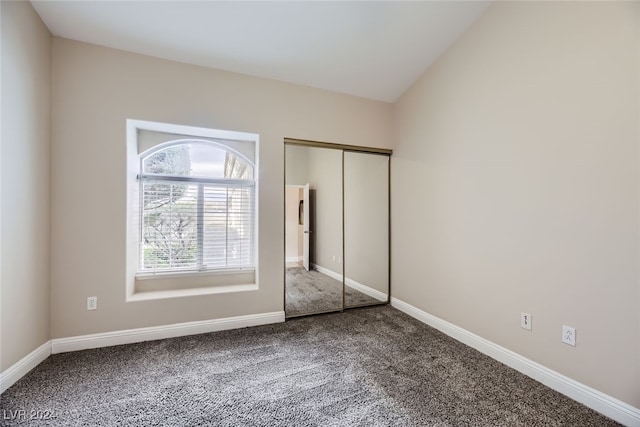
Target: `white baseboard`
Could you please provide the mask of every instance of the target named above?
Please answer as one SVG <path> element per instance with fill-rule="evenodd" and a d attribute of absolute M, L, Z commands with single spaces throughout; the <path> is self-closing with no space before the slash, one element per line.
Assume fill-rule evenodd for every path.
<path fill-rule="evenodd" d="M 342 281 L 342 275 L 333 271 L 329 269 L 316 264 L 310 264 L 310 268 L 339 281 Z"/>
<path fill-rule="evenodd" d="M 387 294 L 386 294 L 349 278 L 346 278 L 345 285 L 357 290 L 382 302 L 387 302 Z M 312 269 L 314 269 L 321 273 L 326 275 L 338 281 L 342 282 L 342 275 L 326 268 L 312 263 Z"/>
<path fill-rule="evenodd" d="M 2 393 L 10 387 L 30 371 L 46 359 L 51 353 L 51 341 L 47 341 L 0 374 L 0 393 Z"/>
<path fill-rule="evenodd" d="M 520 355 L 446 321 L 421 310 L 396 298 L 391 298 L 392 306 L 421 321 L 455 339 L 489 356 L 559 392 L 612 419 L 626 426 L 640 427 L 640 409 L 634 407 L 552 370 Z"/>
<path fill-rule="evenodd" d="M 350 287 L 371 297 L 377 300 L 382 302 L 386 302 L 388 298 L 386 294 L 375 289 L 360 283 L 346 277 L 345 285 Z"/>
<path fill-rule="evenodd" d="M 285 311 L 275 312 L 200 321 L 125 330 L 56 339 L 51 340 L 51 350 L 52 354 L 126 344 L 183 336 L 254 326 L 283 322 L 285 321 Z"/>
<path fill-rule="evenodd" d="M 286 257 L 286 261 L 287 263 L 294 262 L 292 263 L 301 262 L 303 261 L 303 257 Z"/>

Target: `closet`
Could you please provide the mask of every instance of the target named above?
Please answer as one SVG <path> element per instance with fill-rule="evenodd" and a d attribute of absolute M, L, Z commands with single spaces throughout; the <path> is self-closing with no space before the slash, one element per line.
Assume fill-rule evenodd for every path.
<path fill-rule="evenodd" d="M 390 196 L 389 173 L 391 150 L 289 139 L 285 139 L 285 313 L 288 318 L 298 316 L 338 311 L 348 308 L 384 304 L 390 302 L 390 272 L 389 268 L 390 248 Z"/>

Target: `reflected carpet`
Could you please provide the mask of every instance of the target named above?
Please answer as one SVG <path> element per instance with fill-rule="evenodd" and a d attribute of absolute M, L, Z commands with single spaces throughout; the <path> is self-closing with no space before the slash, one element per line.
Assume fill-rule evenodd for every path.
<path fill-rule="evenodd" d="M 330 277 L 315 270 L 307 271 L 301 267 L 293 267 L 286 270 L 286 288 L 285 311 L 288 317 L 339 310 L 342 308 L 342 283 Z M 348 286 L 345 289 L 345 300 L 347 306 L 357 306 L 375 304 L 380 304 L 378 300 Z"/>

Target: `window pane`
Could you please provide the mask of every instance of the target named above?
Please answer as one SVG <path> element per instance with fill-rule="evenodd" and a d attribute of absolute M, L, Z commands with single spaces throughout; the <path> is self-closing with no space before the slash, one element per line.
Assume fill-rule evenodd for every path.
<path fill-rule="evenodd" d="M 184 184 L 169 184 L 150 181 L 143 183 L 143 226 L 141 266 L 142 270 L 159 270 L 189 268 L 195 268 L 197 264 L 197 186 Z"/>
<path fill-rule="evenodd" d="M 252 238 L 253 234 L 253 188 L 230 188 L 228 194 L 228 202 L 229 212 L 228 223 L 229 235 L 227 249 L 228 247 L 228 266 L 244 266 L 253 264 L 253 242 Z"/>
<path fill-rule="evenodd" d="M 232 187 L 205 185 L 204 189 L 203 264 L 207 269 L 224 268 L 240 268 L 253 267 L 253 187 L 236 188 Z"/>
<path fill-rule="evenodd" d="M 150 174 L 155 174 L 179 176 L 190 176 L 191 166 L 190 144 L 181 144 L 164 149 L 156 152 L 147 157 L 143 161 L 143 173 Z"/>
<path fill-rule="evenodd" d="M 227 236 L 226 221 L 227 216 L 226 195 L 226 187 L 205 186 L 204 190 L 203 239 L 203 263 L 207 269 L 226 268 L 226 240 Z"/>
<path fill-rule="evenodd" d="M 143 174 L 154 174 L 176 176 L 184 176 L 210 178 L 253 179 L 253 167 L 241 157 L 211 143 L 193 142 L 171 146 L 156 152 L 143 159 Z"/>

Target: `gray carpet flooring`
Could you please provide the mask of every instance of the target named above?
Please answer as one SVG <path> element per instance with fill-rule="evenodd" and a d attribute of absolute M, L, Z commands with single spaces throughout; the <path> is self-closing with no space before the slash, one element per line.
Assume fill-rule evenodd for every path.
<path fill-rule="evenodd" d="M 388 306 L 378 306 L 332 314 L 294 319 L 284 323 L 113 347 L 53 355 L 2 394 L 0 404 L 3 425 L 101 426 L 596 426 L 614 426 L 614 422 Z M 28 420 L 28 414 L 51 414 L 52 419 Z M 10 419 L 9 414 L 26 410 L 27 420 Z"/>
<path fill-rule="evenodd" d="M 342 283 L 326 275 L 314 270 L 308 271 L 301 267 L 295 267 L 286 269 L 286 288 L 285 311 L 288 317 L 296 316 L 313 313 L 319 313 L 338 310 L 342 309 L 343 300 L 342 293 Z M 349 307 L 376 304 L 380 304 L 378 300 L 352 288 L 345 287 L 345 305 Z"/>

